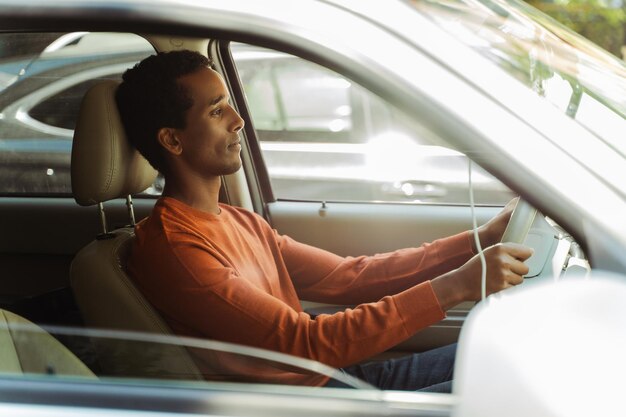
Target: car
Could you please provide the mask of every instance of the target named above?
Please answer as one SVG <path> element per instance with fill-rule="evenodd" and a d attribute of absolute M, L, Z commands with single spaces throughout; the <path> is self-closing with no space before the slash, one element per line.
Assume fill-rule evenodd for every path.
<path fill-rule="evenodd" d="M 0 0 L 2 112 L 0 130 L 2 157 L 11 168 L 0 170 L 0 183 L 13 183 L 0 196 L 0 228 L 3 266 L 0 345 L 4 356 L 0 383 L 1 409 L 12 415 L 184 414 L 225 415 L 483 415 L 568 415 L 564 411 L 591 410 L 598 404 L 617 406 L 616 397 L 603 394 L 603 384 L 587 385 L 623 368 L 617 350 L 602 346 L 625 347 L 618 328 L 625 311 L 619 302 L 626 278 L 626 186 L 623 182 L 626 122 L 626 65 L 523 3 L 513 0 L 400 1 L 376 2 L 349 0 L 266 1 L 114 0 L 105 3 L 82 0 Z M 55 176 L 59 170 L 75 169 L 82 159 L 70 160 L 68 149 L 69 132 L 33 138 L 31 132 L 55 125 L 46 119 L 38 126 L 31 116 L 44 117 L 73 102 L 67 113 L 78 118 L 75 95 L 60 96 L 47 106 L 44 90 L 77 85 L 77 74 L 107 68 L 113 55 L 124 66 L 133 65 L 126 52 L 185 49 L 206 53 L 227 84 L 234 104 L 246 123 L 242 136 L 242 170 L 223 178 L 222 201 L 262 214 L 278 232 L 344 256 L 379 253 L 420 244 L 472 228 L 473 219 L 482 224 L 498 212 L 505 201 L 474 201 L 482 185 L 500 183 L 529 203 L 519 203 L 512 221 L 519 240 L 535 248 L 525 284 L 475 305 L 467 302 L 448 311 L 448 317 L 374 359 L 383 359 L 459 341 L 458 373 L 452 395 L 377 391 L 318 363 L 218 341 L 191 339 L 169 334 L 153 321 L 155 333 L 133 332 L 121 301 L 101 290 L 101 280 L 69 280 L 83 269 L 90 278 L 108 275 L 102 266 L 83 256 L 88 248 L 114 246 L 120 237 L 132 239 L 132 223 L 148 215 L 156 200 L 159 186 L 125 199 L 85 202 L 75 190 L 53 183 L 44 191 L 18 185 L 43 183 L 33 175 Z M 253 80 L 296 58 L 333 76 L 311 76 L 308 69 L 280 74 L 299 107 L 298 126 L 363 129 L 379 114 L 392 114 L 375 138 L 365 143 L 314 141 L 295 136 L 302 155 L 280 142 L 288 132 L 270 112 L 280 101 L 272 88 Z M 357 389 L 335 389 L 258 383 L 254 373 L 198 375 L 188 353 L 203 348 L 227 363 L 295 368 L 334 377 Z M 584 374 L 570 375 L 564 358 L 583 358 L 590 353 L 615 367 L 584 367 Z M 356 186 L 333 191 L 338 176 L 371 184 L 376 192 L 360 199 L 349 195 Z M 320 189 L 314 194 L 299 194 L 298 180 L 307 183 L 312 155 L 327 163 L 314 177 Z M 347 86 L 357 85 L 379 102 L 368 102 L 361 93 L 359 105 L 375 112 L 345 107 Z M 381 177 L 391 195 L 421 188 L 428 198 L 380 198 Z M 272 172 L 270 151 L 288 153 L 289 172 Z M 311 316 L 348 308 L 300 301 Z M 337 120 L 307 103 L 324 99 L 320 94 L 333 92 L 326 107 L 337 110 Z M 69 65 L 60 58 L 75 48 L 94 55 Z M 436 182 L 452 171 L 450 181 L 458 192 L 441 194 Z M 600 338 L 595 345 L 563 336 L 574 330 Z M 334 170 L 354 155 L 365 155 L 367 163 Z M 566 387 L 577 395 L 567 398 L 544 383 L 547 374 L 555 387 Z M 19 93 L 20 80 L 42 83 Z M 95 142 L 84 153 L 97 156 L 104 151 Z M 291 176 L 293 187 L 280 188 L 282 174 Z M 122 69 L 83 78 L 102 79 Z M 7 133 L 10 123 L 25 134 Z M 534 354 L 522 360 L 522 345 Z M 276 125 L 276 141 L 265 139 Z M 419 144 L 406 142 L 409 135 L 419 138 Z M 261 68 L 250 74 L 249 61 Z M 361 115 L 347 123 L 346 115 Z M 39 60 L 51 65 L 28 65 Z"/>
<path fill-rule="evenodd" d="M 232 50 L 251 110 L 273 190 L 284 197 L 295 199 L 358 201 L 412 201 L 466 203 L 466 157 L 447 148 L 423 144 L 416 132 L 402 132 L 403 125 L 377 96 L 331 71 L 295 56 L 242 43 L 233 43 Z M 0 192 L 55 193 L 71 193 L 70 174 L 70 157 L 73 132 L 81 99 L 89 87 L 106 79 L 120 80 L 123 71 L 155 51 L 152 47 L 134 34 L 77 32 L 62 34 L 24 33 L 31 44 L 40 46 L 26 60 L 22 47 L 8 52 L 0 64 L 0 71 L 8 81 L 0 94 L 2 137 L 6 146 L 0 156 L 5 172 L 0 185 Z M 510 190 L 477 166 L 475 193 L 479 203 L 503 203 L 513 198 Z M 400 169 L 381 153 L 390 143 L 401 153 L 418 162 L 419 172 L 414 172 L 413 165 Z M 306 93 L 312 83 L 323 87 L 316 90 L 316 99 L 305 102 L 294 98 Z M 163 181 L 160 177 L 145 193 L 159 194 Z M 396 126 L 395 132 L 388 132 L 388 126 Z"/>

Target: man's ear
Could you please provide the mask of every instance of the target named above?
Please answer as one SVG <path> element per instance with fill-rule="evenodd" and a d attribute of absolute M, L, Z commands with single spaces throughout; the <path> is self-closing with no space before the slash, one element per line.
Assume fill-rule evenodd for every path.
<path fill-rule="evenodd" d="M 180 155 L 182 152 L 182 145 L 176 136 L 176 131 L 172 128 L 161 128 L 158 132 L 157 137 L 158 141 L 163 148 L 168 152 L 175 155 Z"/>

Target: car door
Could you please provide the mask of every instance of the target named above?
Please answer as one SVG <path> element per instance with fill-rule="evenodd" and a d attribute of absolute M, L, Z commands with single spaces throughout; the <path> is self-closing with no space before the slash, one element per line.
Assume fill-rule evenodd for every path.
<path fill-rule="evenodd" d="M 248 145 L 244 160 L 251 191 L 257 198 L 256 209 L 265 216 L 279 233 L 344 256 L 370 255 L 415 246 L 470 229 L 472 225 L 469 190 L 468 160 L 463 154 L 444 146 L 430 136 L 410 117 L 405 116 L 371 92 L 337 73 L 284 52 L 235 43 L 223 43 L 210 52 L 227 75 L 240 111 L 247 121 L 246 133 Z M 482 224 L 498 212 L 514 194 L 475 163 L 472 170 L 478 224 Z M 456 341 L 463 320 L 473 303 L 464 303 L 449 312 L 444 321 L 423 331 L 396 349 L 418 351 Z M 326 306 L 301 300 L 311 313 L 331 312 L 346 306 Z"/>

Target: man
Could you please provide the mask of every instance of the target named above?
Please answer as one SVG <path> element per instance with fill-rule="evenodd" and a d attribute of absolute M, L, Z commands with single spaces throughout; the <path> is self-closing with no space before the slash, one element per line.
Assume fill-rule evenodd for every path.
<path fill-rule="evenodd" d="M 127 269 L 143 293 L 178 334 L 213 339 L 269 349 L 319 361 L 362 378 L 384 389 L 450 391 L 455 346 L 387 362 L 354 365 L 386 350 L 445 317 L 444 311 L 464 300 L 479 300 L 481 267 L 474 250 L 470 231 L 415 248 L 370 257 L 344 258 L 277 234 L 259 215 L 218 203 L 220 176 L 234 173 L 241 167 L 239 133 L 245 123 L 230 104 L 228 89 L 204 56 L 187 50 L 151 56 L 125 73 L 116 97 L 129 140 L 165 178 L 165 188 L 150 217 L 139 224 Z M 498 244 L 512 211 L 512 205 L 478 230 L 487 262 L 488 294 L 520 283 L 528 269 L 523 262 L 531 255 L 531 249 L 515 244 Z M 281 370 L 255 369 L 220 360 L 220 366 L 252 375 L 267 382 L 333 386 L 328 378 Z M 300 308 L 299 299 L 329 303 L 359 305 L 353 309 L 312 319 Z M 210 372 L 210 359 L 196 357 L 200 367 Z"/>

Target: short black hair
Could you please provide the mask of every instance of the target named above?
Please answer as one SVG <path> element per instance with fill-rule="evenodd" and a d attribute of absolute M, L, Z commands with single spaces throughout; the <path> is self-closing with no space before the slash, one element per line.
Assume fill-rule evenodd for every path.
<path fill-rule="evenodd" d="M 179 78 L 196 72 L 203 68 L 210 67 L 211 63 L 208 58 L 196 52 L 187 50 L 181 50 L 156 54 L 146 58 L 124 73 L 122 82 L 119 86 L 116 93 L 116 101 L 125 130 L 129 141 L 148 161 L 154 168 L 163 173 L 167 171 L 164 155 L 164 151 L 157 140 L 158 131 L 164 127 L 185 129 L 185 112 L 194 105 L 190 92 L 178 82 Z"/>

